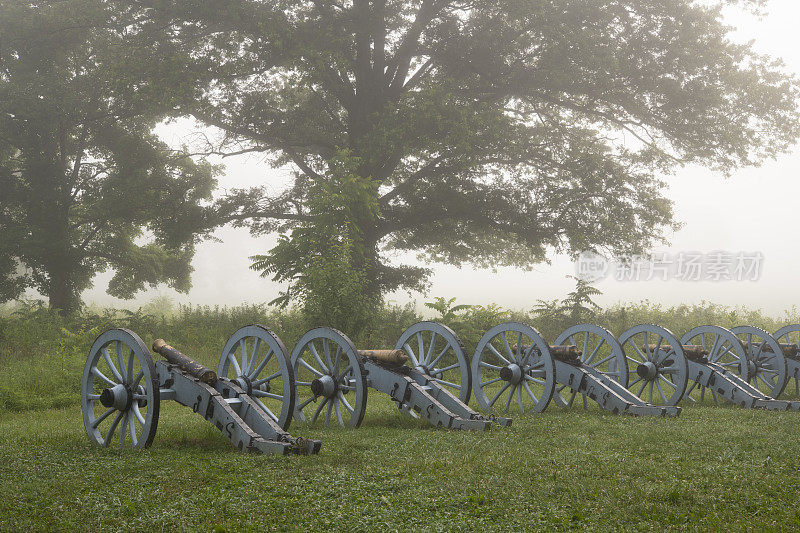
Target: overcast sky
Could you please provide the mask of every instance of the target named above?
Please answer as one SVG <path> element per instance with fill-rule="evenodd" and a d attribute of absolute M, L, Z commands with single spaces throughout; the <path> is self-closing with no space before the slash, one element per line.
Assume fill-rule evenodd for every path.
<path fill-rule="evenodd" d="M 760 253 L 762 257 L 758 281 L 686 281 L 680 280 L 620 281 L 612 274 L 595 285 L 605 293 L 596 300 L 603 305 L 647 299 L 668 305 L 706 301 L 761 309 L 776 315 L 800 303 L 800 246 L 796 243 L 800 224 L 800 149 L 757 168 L 745 169 L 727 178 L 702 168 L 688 167 L 669 178 L 668 196 L 674 200 L 677 220 L 685 225 L 670 236 L 670 245 L 656 250 L 677 261 L 680 255 L 685 259 L 718 251 Z M 93 288 L 83 295 L 91 303 L 137 308 L 156 296 L 165 295 L 181 303 L 234 305 L 267 302 L 276 297 L 281 287 L 249 270 L 249 256 L 268 250 L 275 242 L 274 236 L 254 238 L 244 229 L 223 228 L 215 234 L 221 241 L 200 244 L 194 263 L 193 290 L 186 296 L 164 287 L 141 293 L 134 301 L 126 302 L 105 295 L 109 274 L 99 275 Z M 565 277 L 575 273 L 575 264 L 567 257 L 554 257 L 551 265 L 538 265 L 531 271 L 504 268 L 497 271 L 436 265 L 429 295 L 398 293 L 388 299 L 402 303 L 415 300 L 419 306 L 435 296 L 456 297 L 460 303 L 483 304 L 495 303 L 511 309 L 529 309 L 537 299 L 560 299 L 573 287 L 574 281 Z M 771 0 L 767 17 L 760 20 L 738 11 L 728 13 L 728 22 L 737 28 L 734 38 L 741 41 L 753 39 L 757 50 L 783 59 L 790 71 L 800 73 L 800 34 L 796 23 L 800 20 L 800 3 L 796 0 Z M 286 181 L 287 171 L 274 170 L 256 156 L 226 159 L 227 173 L 221 180 L 222 188 L 274 183 L 277 190 Z M 167 141 L 180 144 L 188 130 L 179 124 L 162 129 Z M 705 255 L 706 265 L 720 264 L 713 256 Z"/>

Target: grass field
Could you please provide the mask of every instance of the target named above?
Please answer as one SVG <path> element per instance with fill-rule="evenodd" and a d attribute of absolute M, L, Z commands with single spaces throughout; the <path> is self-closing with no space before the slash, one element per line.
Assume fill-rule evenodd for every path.
<path fill-rule="evenodd" d="M 516 419 L 511 428 L 472 433 L 437 430 L 397 413 L 389 401 L 374 393 L 361 430 L 294 426 L 291 433 L 323 439 L 320 456 L 280 457 L 242 455 L 200 417 L 175 404 L 165 404 L 154 446 L 142 452 L 95 448 L 86 440 L 78 407 L 3 415 L 0 424 L 0 531 L 125 530 L 249 531 L 254 530 L 475 530 L 656 529 L 794 530 L 800 527 L 798 460 L 800 453 L 800 414 L 745 411 L 730 407 L 689 407 L 676 419 L 643 419 L 608 415 L 595 409 L 564 411 L 554 407 L 536 418 Z"/>
<path fill-rule="evenodd" d="M 266 313 L 262 307 L 228 309 L 183 309 L 172 316 L 130 315 L 83 316 L 70 322 L 37 308 L 13 315 L 0 313 L 0 531 L 184 530 L 188 531 L 323 530 L 664 530 L 796 530 L 800 528 L 800 413 L 748 411 L 728 406 L 689 405 L 677 419 L 647 419 L 612 416 L 596 408 L 563 410 L 553 405 L 541 416 L 515 419 L 512 428 L 495 428 L 485 433 L 447 432 L 400 414 L 386 396 L 371 391 L 366 418 L 360 430 L 292 425 L 291 434 L 323 440 L 321 455 L 309 457 L 246 456 L 239 453 L 205 420 L 173 402 L 163 402 L 155 445 L 143 452 L 95 448 L 85 435 L 79 406 L 80 376 L 89 346 L 100 331 L 112 325 L 125 325 L 140 333 L 148 344 L 159 335 L 212 368 L 227 337 L 241 325 L 258 321 L 272 326 L 290 347 L 308 327 L 294 314 Z M 664 309 L 646 304 L 603 312 L 592 318 L 618 333 L 638 322 L 663 323 L 679 334 L 701 323 L 761 325 L 769 330 L 800 320 L 796 310 L 782 320 L 713 306 Z M 512 318 L 532 322 L 550 339 L 563 327 L 536 316 L 520 316 L 483 307 L 449 323 L 463 336 L 469 354 L 482 333 L 492 325 Z M 410 310 L 387 309 L 369 346 L 391 346 L 401 330 L 419 318 Z"/>

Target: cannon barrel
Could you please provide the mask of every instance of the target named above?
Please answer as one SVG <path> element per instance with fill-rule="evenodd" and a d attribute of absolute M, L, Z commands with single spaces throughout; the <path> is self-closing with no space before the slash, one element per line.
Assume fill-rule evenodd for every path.
<path fill-rule="evenodd" d="M 702 359 L 709 355 L 709 351 L 702 345 L 696 345 L 682 344 L 681 346 L 685 356 L 693 360 Z M 656 344 L 650 344 L 646 346 L 642 345 L 642 349 L 651 352 L 655 351 L 657 349 L 665 351 L 672 351 L 672 346 L 668 344 L 662 344 L 659 346 Z"/>
<path fill-rule="evenodd" d="M 156 339 L 153 344 L 153 351 L 157 353 L 192 376 L 207 384 L 213 384 L 217 382 L 218 378 L 216 373 L 185 355 L 166 343 L 163 339 Z"/>
<path fill-rule="evenodd" d="M 575 345 L 548 345 L 552 356 L 561 359 L 569 359 L 580 358 L 582 355 L 582 351 Z M 521 348 L 522 352 L 527 352 L 531 346 L 523 344 Z M 510 346 L 513 352 L 517 350 L 517 344 L 515 343 Z M 534 348 L 538 353 L 538 348 Z"/>
<path fill-rule="evenodd" d="M 406 353 L 402 350 L 358 350 L 358 355 L 363 358 L 373 358 L 381 362 L 394 365 L 404 365 L 409 359 Z"/>
<path fill-rule="evenodd" d="M 780 343 L 779 345 L 784 355 L 784 356 L 793 358 L 797 357 L 800 350 L 798 346 L 794 344 L 790 344 Z M 761 345 L 763 351 L 768 353 L 772 353 L 772 348 L 769 344 L 765 343 L 760 344 L 758 343 L 744 343 L 747 348 L 757 348 Z"/>

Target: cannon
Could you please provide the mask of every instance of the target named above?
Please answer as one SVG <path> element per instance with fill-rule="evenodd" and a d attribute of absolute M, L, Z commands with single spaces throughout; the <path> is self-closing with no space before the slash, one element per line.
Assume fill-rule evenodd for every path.
<path fill-rule="evenodd" d="M 83 372 L 81 392 L 81 403 L 85 428 L 91 442 L 105 447 L 116 441 L 120 447 L 145 448 L 152 444 L 158 424 L 161 401 L 173 400 L 199 414 L 214 425 L 241 451 L 284 455 L 319 453 L 320 441 L 292 437 L 286 430 L 291 418 L 278 419 L 267 410 L 250 384 L 222 377 L 159 339 L 153 344 L 153 351 L 167 360 L 155 362 L 145 344 L 134 332 L 124 329 L 112 329 L 100 335 L 91 347 Z M 282 383 L 291 385 L 293 378 L 286 351 L 278 341 L 274 357 L 278 363 Z M 280 389 L 281 402 L 292 408 L 295 394 L 293 387 L 287 386 Z M 264 326 L 254 326 L 266 335 L 272 334 Z"/>
<path fill-rule="evenodd" d="M 749 359 L 749 352 L 743 342 L 733 331 L 717 326 L 706 326 L 695 327 L 680 339 L 687 357 L 689 378 L 692 382 L 685 394 L 685 398 L 696 401 L 691 395 L 693 390 L 700 389 L 700 402 L 704 399 L 707 390 L 718 405 L 722 399 L 744 408 L 774 410 L 800 410 L 800 402 L 791 402 L 774 399 L 750 383 L 760 379 L 764 385 L 768 385 L 768 380 L 763 378 L 764 367 L 762 363 L 762 377 L 755 372 L 756 364 Z"/>
<path fill-rule="evenodd" d="M 744 380 L 763 392 L 771 398 L 779 398 L 788 383 L 788 372 L 787 359 L 783 349 L 776 338 L 763 329 L 752 326 L 738 326 L 730 329 L 743 343 L 746 353 L 746 360 L 739 366 L 739 376 Z"/>
<path fill-rule="evenodd" d="M 787 366 L 788 380 L 794 380 L 795 396 L 800 396 L 800 324 L 793 324 L 781 328 L 772 335 L 780 344 L 784 349 L 784 355 L 786 359 Z"/>
<path fill-rule="evenodd" d="M 410 327 L 399 338 L 393 350 L 358 350 L 346 335 L 332 328 L 323 327 L 310 330 L 298 342 L 291 353 L 291 362 L 296 378 L 297 400 L 293 418 L 312 424 L 324 419 L 324 424 L 357 427 L 362 423 L 366 408 L 368 388 L 388 395 L 397 405 L 399 410 L 414 417 L 424 419 L 435 426 L 451 429 L 487 430 L 493 422 L 505 426 L 511 423 L 509 419 L 485 417 L 467 406 L 471 388 L 469 369 L 461 340 L 449 327 L 433 322 L 421 322 Z"/>
<path fill-rule="evenodd" d="M 676 407 L 683 397 L 688 383 L 688 363 L 683 347 L 674 334 L 666 328 L 649 324 L 640 324 L 627 330 L 618 338 L 629 365 L 622 383 L 638 397 L 650 403 L 659 398 L 664 405 Z"/>
<path fill-rule="evenodd" d="M 569 328 L 558 337 L 555 345 L 549 345 L 538 331 L 530 325 L 516 322 L 509 322 L 490 329 L 479 341 L 471 363 L 473 389 L 477 403 L 484 410 L 507 413 L 512 406 L 522 414 L 543 412 L 555 397 L 558 405 L 571 406 L 577 394 L 593 400 L 602 408 L 616 414 L 628 414 L 640 416 L 678 416 L 680 407 L 652 405 L 635 396 L 626 388 L 627 368 L 622 347 L 610 332 L 594 325 L 584 324 Z M 567 387 L 572 392 L 568 400 L 562 395 Z"/>

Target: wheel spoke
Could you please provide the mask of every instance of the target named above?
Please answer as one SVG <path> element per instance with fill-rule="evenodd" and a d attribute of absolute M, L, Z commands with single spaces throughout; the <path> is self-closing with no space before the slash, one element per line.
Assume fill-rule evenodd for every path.
<path fill-rule="evenodd" d="M 137 421 L 143 426 L 146 424 L 145 419 L 141 412 L 137 402 L 133 402 L 132 408 L 134 413 L 134 415 Z"/>
<path fill-rule="evenodd" d="M 94 420 L 92 424 L 92 428 L 96 428 L 111 414 L 116 411 L 116 408 L 112 407 L 110 407 L 99 417 Z"/>
<path fill-rule="evenodd" d="M 312 372 L 312 373 L 318 377 L 322 377 L 323 375 L 321 372 L 314 368 L 310 365 L 301 357 L 298 360 L 299 364 L 301 365 Z"/>
<path fill-rule="evenodd" d="M 239 340 L 239 344 L 241 353 L 241 358 L 242 362 L 241 366 L 242 374 L 246 374 L 249 368 L 248 361 L 246 341 L 246 337 Z"/>
<path fill-rule="evenodd" d="M 342 426 L 344 426 L 344 422 L 342 416 L 340 408 L 340 402 L 338 397 L 334 400 L 335 412 L 338 423 Z"/>
<path fill-rule="evenodd" d="M 271 348 L 264 358 L 254 370 L 248 373 L 248 377 L 252 379 L 254 377 L 258 376 L 271 358 L 274 353 Z"/>
<path fill-rule="evenodd" d="M 334 356 L 333 363 L 333 368 L 332 370 L 334 374 L 338 373 L 339 369 L 340 362 L 342 350 L 341 346 L 337 344 L 337 349 Z"/>
<path fill-rule="evenodd" d="M 593 350 L 591 354 L 584 360 L 585 364 L 589 365 L 595 356 L 606 341 L 605 339 L 601 339 L 597 346 Z M 603 361 L 591 366 L 598 367 L 604 362 L 614 357 L 612 353 L 612 356 L 604 360 Z M 588 338 L 588 333 L 587 336 Z"/>
<path fill-rule="evenodd" d="M 492 399 L 489 403 L 490 407 L 492 407 L 495 403 L 502 393 L 510 387 L 510 382 L 506 382 L 505 384 L 500 390 Z"/>
<path fill-rule="evenodd" d="M 481 361 L 479 364 L 480 367 L 490 368 L 490 369 L 498 371 L 502 369 L 501 368 L 500 366 L 492 365 L 492 364 Z"/>
<path fill-rule="evenodd" d="M 127 370 L 126 376 L 127 380 L 126 383 L 131 383 L 133 376 L 133 370 L 135 354 L 134 350 L 130 348 L 129 352 Z"/>
<path fill-rule="evenodd" d="M 617 357 L 613 354 L 609 356 L 600 361 L 594 365 L 590 365 L 595 368 L 599 367 L 605 363 Z M 589 362 L 585 363 L 588 364 L 588 363 Z"/>
<path fill-rule="evenodd" d="M 486 386 L 502 380 L 502 378 L 498 377 L 485 382 L 481 382 L 480 386 L 483 388 Z"/>
<path fill-rule="evenodd" d="M 283 401 L 283 396 L 269 392 L 258 390 L 253 390 L 252 395 L 257 398 L 264 397 L 276 400 Z"/>
<path fill-rule="evenodd" d="M 123 376 L 127 375 L 127 371 L 125 365 L 122 349 L 123 343 L 120 341 L 116 341 L 116 354 L 117 360 L 119 364 L 119 378 L 122 383 L 125 383 Z"/>
<path fill-rule="evenodd" d="M 662 380 L 670 386 L 677 391 L 678 387 L 671 381 L 665 377 L 664 376 L 663 374 L 659 374 L 659 379 Z"/>
<path fill-rule="evenodd" d="M 522 384 L 528 395 L 530 396 L 534 403 L 534 405 L 538 405 L 538 400 L 532 391 L 527 383 L 528 382 L 523 381 Z"/>
<path fill-rule="evenodd" d="M 629 340 L 630 345 L 632 346 L 637 353 L 641 356 L 640 360 L 633 359 L 630 357 L 625 356 L 632 361 L 636 363 L 645 362 L 645 361 L 649 361 L 648 357 L 642 352 L 636 344 L 635 341 L 635 337 Z"/>
<path fill-rule="evenodd" d="M 238 377 L 242 375 L 241 369 L 235 356 L 235 351 L 231 351 L 228 355 L 227 358 L 233 368 L 235 376 Z"/>
<path fill-rule="evenodd" d="M 261 338 L 256 336 L 254 339 L 253 349 L 251 353 L 250 359 L 247 371 L 247 376 L 253 375 L 253 371 L 256 359 L 260 348 Z"/>
<path fill-rule="evenodd" d="M 116 378 L 117 382 L 115 383 L 105 378 L 112 386 L 117 383 L 123 383 L 124 381 L 120 373 L 112 361 L 109 353 L 107 348 L 103 348 L 102 353 L 103 357 L 112 373 L 112 375 Z M 94 368 L 97 368 L 96 364 Z"/>
<path fill-rule="evenodd" d="M 120 422 L 123 416 L 123 412 L 119 412 L 117 416 L 111 426 L 103 442 L 104 447 L 110 445 L 110 440 L 113 436 L 113 434 Z"/>
<path fill-rule="evenodd" d="M 417 357 L 415 353 L 408 342 L 404 343 L 404 347 L 407 353 L 411 358 L 412 362 L 415 367 L 420 365 L 419 359 Z"/>
<path fill-rule="evenodd" d="M 664 403 L 665 404 L 667 403 L 667 399 L 663 391 L 659 380 L 655 381 L 658 391 L 661 396 Z"/>
<path fill-rule="evenodd" d="M 267 382 L 268 382 L 282 374 L 282 370 L 278 370 L 278 371 L 265 378 L 251 382 L 253 387 L 258 387 L 262 385 Z M 296 382 L 299 384 L 302 382 Z"/>
<path fill-rule="evenodd" d="M 323 408 L 328 402 L 328 398 L 327 397 L 323 399 L 323 400 L 319 405 L 316 410 L 312 418 L 312 423 L 316 422 L 317 419 Z"/>
<path fill-rule="evenodd" d="M 433 378 L 434 381 L 443 385 L 454 388 L 460 390 L 461 386 L 454 383 L 436 378 Z"/>
<path fill-rule="evenodd" d="M 450 344 L 448 343 L 445 347 L 438 355 L 428 366 L 432 368 L 435 368 L 435 366 L 449 349 L 451 348 Z"/>
<path fill-rule="evenodd" d="M 297 410 L 302 412 L 302 411 L 307 405 L 313 401 L 314 401 L 318 398 L 312 395 L 309 399 L 305 401 L 298 405 Z"/>
<path fill-rule="evenodd" d="M 518 386 L 513 386 L 510 391 L 504 408 L 504 412 L 508 412 L 508 410 L 510 406 L 511 401 L 516 391 L 517 387 Z"/>
<path fill-rule="evenodd" d="M 513 351 L 512 350 L 509 344 L 507 336 L 507 332 L 504 332 L 499 335 L 501 336 L 503 340 L 503 344 L 506 351 L 506 352 L 510 358 L 510 360 L 515 360 Z"/>
<path fill-rule="evenodd" d="M 534 382 L 538 384 L 542 384 L 542 386 L 545 382 L 545 381 L 534 377 L 530 375 L 526 375 L 525 378 L 526 381 L 529 381 Z"/>
<path fill-rule="evenodd" d="M 435 347 L 435 341 L 438 334 L 433 330 L 430 344 L 425 358 L 425 366 L 429 365 L 433 355 L 433 351 Z"/>
<path fill-rule="evenodd" d="M 354 409 L 347 400 L 344 395 L 340 390 L 338 394 L 340 401 L 344 404 L 346 408 L 351 414 L 351 415 L 354 414 Z"/>
<path fill-rule="evenodd" d="M 323 346 L 323 350 L 325 358 L 324 360 L 328 365 L 328 370 L 333 373 L 335 370 L 332 362 L 330 350 L 330 341 L 326 338 L 322 339 Z"/>
<path fill-rule="evenodd" d="M 309 350 L 323 372 L 329 371 L 325 364 L 322 360 L 317 351 L 313 341 L 310 341 L 307 346 Z"/>
<path fill-rule="evenodd" d="M 347 374 L 353 370 L 353 366 L 352 365 L 348 365 L 337 377 L 336 375 L 336 381 L 337 383 L 342 381 L 342 380 Z M 348 385 L 349 383 L 350 379 L 349 381 L 348 379 Z"/>
<path fill-rule="evenodd" d="M 504 363 L 507 365 L 511 364 L 510 361 L 500 354 L 500 352 L 489 342 L 486 346 L 490 351 Z"/>
<path fill-rule="evenodd" d="M 112 387 L 118 384 L 107 377 L 95 366 L 91 368 L 91 373 L 104 382 Z"/>
<path fill-rule="evenodd" d="M 460 366 L 459 362 L 449 366 L 441 369 L 436 369 L 435 367 L 431 367 L 435 372 L 436 373 L 443 373 L 454 369 L 459 367 Z"/>
<path fill-rule="evenodd" d="M 582 354 L 585 357 L 588 350 L 589 342 L 589 333 L 585 331 L 584 336 L 584 343 L 583 347 Z M 593 353 L 592 356 L 594 355 Z"/>
<path fill-rule="evenodd" d="M 128 418 L 128 428 L 131 441 L 133 447 L 137 446 L 138 440 L 136 433 L 135 424 L 135 417 L 129 413 Z"/>
<path fill-rule="evenodd" d="M 330 421 L 334 402 L 335 401 L 331 400 L 328 403 L 325 420 L 325 425 L 328 426 L 330 425 Z"/>
<path fill-rule="evenodd" d="M 273 421 L 277 422 L 278 421 L 278 417 L 263 403 L 256 397 L 254 395 L 253 399 L 273 420 Z"/>

